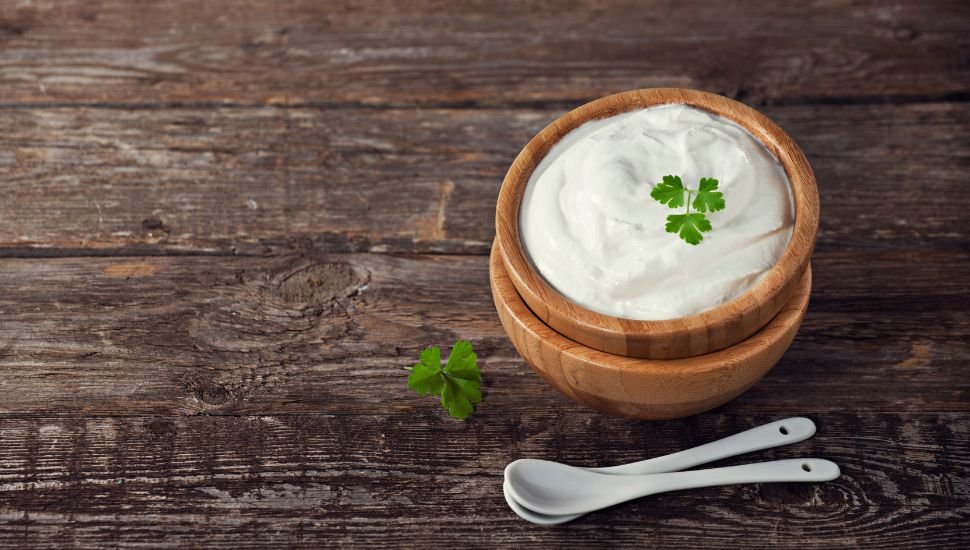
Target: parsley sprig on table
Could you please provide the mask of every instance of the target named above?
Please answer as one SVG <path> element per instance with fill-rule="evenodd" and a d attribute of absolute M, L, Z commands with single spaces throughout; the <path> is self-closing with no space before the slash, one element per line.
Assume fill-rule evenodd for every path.
<path fill-rule="evenodd" d="M 473 410 L 473 405 L 481 402 L 480 383 L 480 371 L 476 363 L 477 357 L 469 341 L 459 340 L 454 344 L 444 369 L 441 368 L 441 356 L 440 347 L 434 346 L 425 348 L 420 355 L 420 362 L 410 367 L 411 373 L 408 378 L 408 386 L 420 395 L 440 395 L 442 405 L 452 417 L 462 420 L 466 419 Z"/>
<path fill-rule="evenodd" d="M 651 197 L 670 208 L 678 208 L 686 205 L 685 214 L 668 215 L 665 230 L 670 233 L 677 233 L 681 239 L 692 245 L 698 245 L 703 239 L 702 233 L 711 231 L 712 225 L 704 213 L 723 210 L 726 204 L 722 193 L 718 191 L 718 180 L 713 178 L 701 178 L 697 190 L 685 189 L 680 176 L 666 175 L 651 191 Z M 696 212 L 691 212 L 692 206 Z"/>

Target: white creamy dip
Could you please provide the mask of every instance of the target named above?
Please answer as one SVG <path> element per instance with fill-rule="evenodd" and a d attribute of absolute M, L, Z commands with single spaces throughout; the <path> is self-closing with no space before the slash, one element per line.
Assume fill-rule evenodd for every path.
<path fill-rule="evenodd" d="M 587 123 L 566 135 L 539 164 L 527 184 L 520 211 L 521 237 L 528 255 L 542 276 L 564 296 L 590 310 L 618 317 L 641 320 L 665 320 L 699 313 L 734 299 L 754 285 L 781 257 L 790 239 L 795 221 L 789 181 L 780 163 L 756 138 L 731 120 L 683 105 L 662 105 Z M 665 229 L 667 215 L 684 213 L 684 208 L 671 209 L 651 198 L 650 191 L 666 175 L 679 175 L 687 189 L 697 189 L 701 177 L 716 178 L 727 205 L 723 211 L 705 213 L 713 227 L 698 245 L 690 245 Z"/>

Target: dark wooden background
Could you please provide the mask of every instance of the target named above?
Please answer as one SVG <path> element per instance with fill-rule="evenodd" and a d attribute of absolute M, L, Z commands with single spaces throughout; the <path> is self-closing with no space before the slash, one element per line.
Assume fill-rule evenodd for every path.
<path fill-rule="evenodd" d="M 239 1 L 2 1 L 0 14 L 0 545 L 11 547 L 265 547 L 269 546 L 558 547 L 958 547 L 970 537 L 970 245 L 970 3 L 963 1 L 856 2 L 627 2 Z M 815 288 L 803 329 L 782 362 L 753 390 L 715 411 L 679 421 L 647 423 L 610 418 L 573 404 L 549 388 L 518 357 L 500 327 L 488 290 L 486 263 L 498 186 L 516 152 L 532 135 L 564 111 L 612 91 L 655 86 L 692 87 L 725 94 L 760 108 L 798 140 L 816 171 L 822 199 L 822 226 L 814 260 Z M 501 495 L 502 467 L 515 457 L 545 457 L 582 465 L 612 464 L 665 454 L 790 414 L 813 417 L 820 432 L 806 443 L 724 462 L 816 455 L 839 462 L 844 475 L 836 482 L 714 488 L 664 495 L 606 510 L 554 529 L 528 525 L 508 511 Z M 487 396 L 468 423 L 449 419 L 435 402 L 407 391 L 404 370 L 427 344 L 450 345 L 457 337 L 473 340 L 480 357 Z"/>

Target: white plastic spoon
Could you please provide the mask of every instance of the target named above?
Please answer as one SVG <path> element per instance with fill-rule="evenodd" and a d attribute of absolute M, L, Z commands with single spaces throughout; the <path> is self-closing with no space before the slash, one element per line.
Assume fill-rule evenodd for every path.
<path fill-rule="evenodd" d="M 809 438 L 816 432 L 816 427 L 810 419 L 801 417 L 794 417 L 773 422 L 703 445 L 668 455 L 624 465 L 600 468 L 583 468 L 592 471 L 613 474 L 644 474 L 677 471 L 725 458 L 759 450 L 796 443 Z M 521 518 L 536 524 L 551 525 L 569 522 L 584 514 L 574 514 L 553 516 L 538 513 L 523 507 L 510 496 L 507 480 L 503 485 L 503 493 L 510 508 Z"/>
<path fill-rule="evenodd" d="M 539 461 L 513 463 L 506 468 L 505 477 L 511 497 L 521 505 L 539 514 L 554 515 L 583 514 L 653 494 L 695 488 L 734 484 L 780 482 L 816 482 L 834 480 L 840 473 L 838 466 L 827 460 L 812 458 L 802 458 L 691 471 L 633 475 L 612 475 L 576 468 L 564 468 L 559 463 Z"/>

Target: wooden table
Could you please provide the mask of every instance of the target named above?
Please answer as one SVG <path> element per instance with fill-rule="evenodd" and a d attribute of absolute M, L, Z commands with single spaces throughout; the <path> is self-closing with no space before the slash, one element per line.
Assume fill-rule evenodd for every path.
<path fill-rule="evenodd" d="M 970 4 L 960 1 L 764 3 L 486 1 L 463 6 L 444 1 L 318 2 L 72 0 L 5 2 L 0 6 L 0 542 L 4 547 L 565 547 L 958 547 L 970 538 L 970 245 Z M 823 202 L 813 297 L 802 331 L 781 363 L 749 393 L 715 411 L 670 423 L 614 419 L 573 404 L 545 385 L 515 353 L 499 324 L 487 285 L 486 263 L 498 186 L 515 153 L 535 132 L 569 108 L 621 89 L 686 86 L 730 95 L 765 111 L 799 142 L 816 170 Z M 723 462 L 815 455 L 837 461 L 844 473 L 836 482 L 709 488 L 644 499 L 554 529 L 531 526 L 512 515 L 501 496 L 502 468 L 515 457 L 544 457 L 582 465 L 611 464 L 665 454 L 792 414 L 814 418 L 820 432 L 806 443 Z M 485 400 L 467 423 L 449 419 L 434 400 L 409 392 L 404 369 L 426 344 L 448 346 L 459 337 L 474 341 L 484 374 Z"/>

